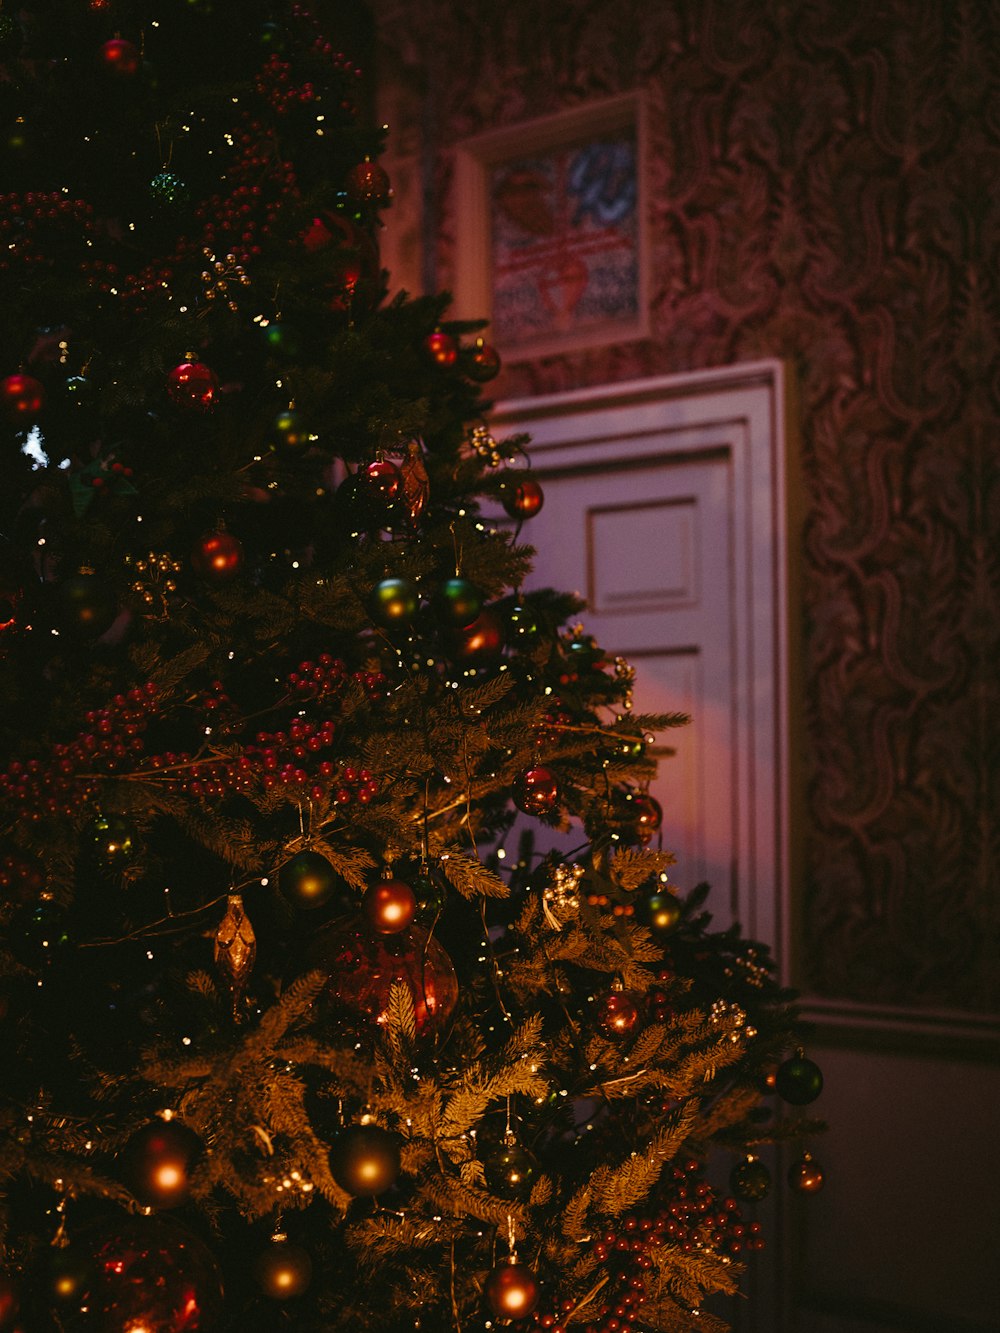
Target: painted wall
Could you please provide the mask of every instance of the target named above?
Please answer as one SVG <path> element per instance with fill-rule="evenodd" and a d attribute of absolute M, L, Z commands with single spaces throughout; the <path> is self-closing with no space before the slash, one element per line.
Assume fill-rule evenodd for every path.
<path fill-rule="evenodd" d="M 652 335 L 649 339 L 512 366 L 497 388 L 504 398 L 773 355 L 787 358 L 798 378 L 807 515 L 802 555 L 810 855 L 803 899 L 807 946 L 802 981 L 822 995 L 996 1013 L 1000 1008 L 1000 744 L 1000 341 L 997 322 L 1000 264 L 1000 16 L 995 5 L 951 0 L 507 0 L 503 4 L 377 0 L 382 103 L 398 205 L 389 216 L 383 254 L 396 281 L 410 289 L 449 287 L 463 227 L 450 194 L 453 144 L 475 133 L 641 86 L 651 98 Z"/>

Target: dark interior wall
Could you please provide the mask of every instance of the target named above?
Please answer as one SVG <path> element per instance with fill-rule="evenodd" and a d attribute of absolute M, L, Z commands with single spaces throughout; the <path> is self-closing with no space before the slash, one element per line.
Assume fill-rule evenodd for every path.
<path fill-rule="evenodd" d="M 391 83 L 402 236 L 434 237 L 422 260 L 426 286 L 449 287 L 464 222 L 453 204 L 451 148 L 466 136 L 641 86 L 652 107 L 648 180 L 653 261 L 652 336 L 646 340 L 507 367 L 500 391 L 510 397 L 772 356 L 786 358 L 798 383 L 806 518 L 801 556 L 808 842 L 802 898 L 805 939 L 801 984 L 821 995 L 896 1005 L 1000 1012 L 1000 561 L 1000 351 L 997 283 L 1000 272 L 1000 8 L 971 0 L 507 0 L 500 5 L 449 0 L 374 0 L 383 76 Z"/>

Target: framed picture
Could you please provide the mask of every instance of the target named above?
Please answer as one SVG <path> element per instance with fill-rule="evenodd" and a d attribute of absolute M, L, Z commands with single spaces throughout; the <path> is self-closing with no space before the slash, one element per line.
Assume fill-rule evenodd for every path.
<path fill-rule="evenodd" d="M 457 149 L 455 175 L 456 234 L 455 309 L 460 318 L 490 318 L 489 339 L 508 361 L 648 336 L 646 212 L 644 194 L 645 119 L 642 93 L 634 92 L 534 121 L 490 131 L 463 142 Z"/>

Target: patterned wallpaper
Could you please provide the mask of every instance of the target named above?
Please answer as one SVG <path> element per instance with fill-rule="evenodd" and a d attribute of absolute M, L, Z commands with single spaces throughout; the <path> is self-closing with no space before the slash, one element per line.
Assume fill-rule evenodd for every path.
<path fill-rule="evenodd" d="M 650 97 L 653 291 L 650 339 L 507 368 L 501 391 L 507 397 L 776 355 L 788 359 L 799 384 L 806 517 L 803 564 L 808 862 L 802 896 L 806 942 L 804 986 L 827 997 L 1000 1013 L 1000 486 L 1000 5 L 991 0 L 542 0 L 476 4 L 456 0 L 374 0 L 402 213 L 397 252 L 432 287 L 450 286 L 456 242 L 449 148 L 470 134 L 641 86 Z"/>

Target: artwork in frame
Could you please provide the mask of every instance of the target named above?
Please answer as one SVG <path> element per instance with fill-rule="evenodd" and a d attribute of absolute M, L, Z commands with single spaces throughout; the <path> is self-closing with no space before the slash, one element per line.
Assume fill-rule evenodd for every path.
<path fill-rule="evenodd" d="M 486 314 L 491 321 L 490 337 L 507 360 L 520 360 L 647 335 L 646 254 L 642 171 L 644 136 L 641 94 L 631 93 L 536 121 L 480 135 L 460 146 L 456 163 L 456 205 L 462 225 L 458 238 L 455 284 L 456 311 L 466 317 Z"/>

